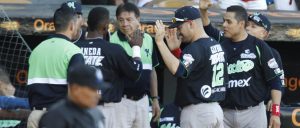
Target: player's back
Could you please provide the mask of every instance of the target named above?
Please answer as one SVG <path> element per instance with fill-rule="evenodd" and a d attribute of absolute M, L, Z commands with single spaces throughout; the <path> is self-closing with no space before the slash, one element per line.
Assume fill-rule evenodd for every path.
<path fill-rule="evenodd" d="M 112 86 L 103 92 L 103 95 L 102 100 L 105 102 L 119 102 L 121 99 L 123 93 L 124 83 L 124 79 L 131 79 L 135 80 L 138 79 L 141 73 L 140 69 L 131 57 L 126 54 L 126 53 L 119 45 L 110 43 L 102 39 L 98 38 L 94 39 L 87 39 L 81 40 L 76 43 L 76 45 L 80 47 L 84 56 L 85 62 L 88 65 L 94 66 L 101 69 L 105 81 L 110 83 L 113 85 Z"/>

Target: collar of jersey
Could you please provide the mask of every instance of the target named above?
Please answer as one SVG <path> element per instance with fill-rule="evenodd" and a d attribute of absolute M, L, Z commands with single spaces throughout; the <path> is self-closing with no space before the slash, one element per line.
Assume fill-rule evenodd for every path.
<path fill-rule="evenodd" d="M 117 34 L 118 36 L 121 41 L 127 41 L 128 43 L 128 41 L 125 34 L 123 33 L 119 30 L 118 29 Z"/>
<path fill-rule="evenodd" d="M 66 40 L 72 42 L 68 37 L 62 34 L 54 34 L 48 37 L 51 38 L 61 38 Z"/>

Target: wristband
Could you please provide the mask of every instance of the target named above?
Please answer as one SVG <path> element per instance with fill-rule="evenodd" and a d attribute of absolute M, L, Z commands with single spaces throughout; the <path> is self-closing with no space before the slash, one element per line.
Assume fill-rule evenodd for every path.
<path fill-rule="evenodd" d="M 276 104 L 272 104 L 272 115 L 276 116 L 280 116 L 280 105 Z"/>
<path fill-rule="evenodd" d="M 136 57 L 141 58 L 140 47 L 135 45 L 135 46 L 132 47 L 133 54 L 132 57 L 135 58 Z"/>
<path fill-rule="evenodd" d="M 182 52 L 180 48 L 178 48 L 176 49 L 171 51 L 173 55 L 177 58 L 180 58 L 180 56 Z"/>

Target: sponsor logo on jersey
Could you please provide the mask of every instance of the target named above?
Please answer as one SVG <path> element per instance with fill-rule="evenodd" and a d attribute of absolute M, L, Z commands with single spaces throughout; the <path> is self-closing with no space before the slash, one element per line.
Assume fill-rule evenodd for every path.
<path fill-rule="evenodd" d="M 213 88 L 212 90 L 212 94 L 218 92 L 225 92 L 226 90 L 226 88 L 224 87 L 220 87 L 218 88 Z"/>
<path fill-rule="evenodd" d="M 211 87 L 207 85 L 203 85 L 201 88 L 200 93 L 201 91 L 201 95 L 205 98 L 209 98 L 211 96 L 212 92 Z"/>
<path fill-rule="evenodd" d="M 228 67 L 228 74 L 238 73 L 243 72 L 247 72 L 252 69 L 254 68 L 254 62 L 250 60 L 237 60 L 237 62 L 232 64 L 229 64 Z"/>
<path fill-rule="evenodd" d="M 255 59 L 256 57 L 257 56 L 253 53 L 250 53 L 250 51 L 251 50 L 247 49 L 246 48 L 245 53 L 241 53 L 240 57 L 242 58 Z"/>
<path fill-rule="evenodd" d="M 279 67 L 275 59 L 276 58 L 273 58 L 268 61 L 268 66 L 271 68 L 278 68 Z"/>
<path fill-rule="evenodd" d="M 170 122 L 174 121 L 174 117 L 163 117 L 165 118 L 160 118 L 160 122 Z"/>
<path fill-rule="evenodd" d="M 213 65 L 219 62 L 225 62 L 224 52 L 223 51 L 220 45 L 218 44 L 219 45 L 215 45 L 210 47 L 212 55 L 211 55 L 209 60 L 211 60 L 211 65 Z"/>
<path fill-rule="evenodd" d="M 85 62 L 85 64 L 95 66 L 102 66 L 102 63 L 101 62 L 104 58 L 104 56 L 101 56 L 101 48 L 96 48 L 92 47 L 90 48 L 81 48 L 82 52 L 84 56 Z"/>
<path fill-rule="evenodd" d="M 191 54 L 184 54 L 183 57 L 183 63 L 186 68 L 187 68 L 193 63 L 194 59 Z"/>
<path fill-rule="evenodd" d="M 250 86 L 249 82 L 252 77 L 250 77 L 246 79 L 234 80 L 229 80 L 228 87 L 229 88 L 245 87 L 246 87 Z"/>

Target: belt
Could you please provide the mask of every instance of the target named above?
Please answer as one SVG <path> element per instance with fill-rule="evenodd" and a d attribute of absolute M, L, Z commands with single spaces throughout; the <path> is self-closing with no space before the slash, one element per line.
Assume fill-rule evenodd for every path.
<path fill-rule="evenodd" d="M 47 108 L 45 107 L 33 107 L 33 110 L 38 110 L 47 111 Z"/>
<path fill-rule="evenodd" d="M 123 97 L 131 100 L 137 101 L 141 99 L 145 96 L 147 95 L 145 94 L 137 96 L 132 96 L 124 94 Z"/>
<path fill-rule="evenodd" d="M 254 105 L 248 106 L 229 106 L 225 108 L 236 110 L 245 110 L 256 106 L 260 104 L 259 103 Z"/>

